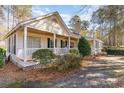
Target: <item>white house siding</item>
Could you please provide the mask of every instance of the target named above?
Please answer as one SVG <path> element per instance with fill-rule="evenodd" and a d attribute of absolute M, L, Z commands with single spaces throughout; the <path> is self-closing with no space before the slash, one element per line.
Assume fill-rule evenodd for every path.
<path fill-rule="evenodd" d="M 23 45 L 24 35 L 23 31 L 18 31 L 16 32 L 17 40 L 17 48 L 23 48 Z"/>
<path fill-rule="evenodd" d="M 28 26 L 31 27 L 41 30 L 50 32 L 54 32 L 61 35 L 68 35 L 68 33 L 65 28 L 62 24 L 58 19 L 56 16 L 51 16 L 51 17 L 40 20 L 29 24 Z"/>
<path fill-rule="evenodd" d="M 24 59 L 23 58 L 23 51 L 24 45 L 23 47 L 24 42 L 23 44 L 24 36 L 24 32 L 22 31 L 17 31 L 16 34 L 16 41 L 17 39 L 16 46 L 16 53 L 17 57 Z M 43 48 L 43 49 L 48 47 L 47 44 L 48 46 L 47 42 L 48 43 L 47 39 L 49 38 L 53 40 L 54 36 L 53 38 L 53 35 L 49 36 L 51 35 L 47 35 L 36 33 L 33 32 L 33 33 L 29 31 L 28 30 L 28 34 L 26 35 L 33 37 L 37 37 L 41 38 L 41 48 Z M 69 42 L 68 41 L 68 37 L 64 38 L 60 37 L 55 38 L 57 39 L 57 48 L 61 48 L 61 40 Z M 78 44 L 77 40 L 71 40 L 69 41 L 74 43 L 74 48 L 77 48 L 77 42 Z M 29 51 L 31 51 L 31 49 L 29 48 L 26 49 Z"/>
<path fill-rule="evenodd" d="M 16 44 L 15 46 L 16 42 L 14 36 L 16 36 L 16 33 L 14 33 L 8 37 L 5 41 L 6 43 L 6 47 L 7 51 L 6 56 L 8 56 L 10 54 L 15 54 L 16 52 Z"/>
<path fill-rule="evenodd" d="M 23 58 L 23 45 L 24 47 L 23 43 L 24 37 L 23 31 L 17 31 L 16 34 L 16 53 L 17 57 Z"/>

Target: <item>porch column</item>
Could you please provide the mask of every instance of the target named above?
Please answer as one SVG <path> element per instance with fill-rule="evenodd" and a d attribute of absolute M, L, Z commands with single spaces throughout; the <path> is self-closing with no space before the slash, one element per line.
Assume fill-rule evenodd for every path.
<path fill-rule="evenodd" d="M 55 48 L 56 50 L 55 44 L 56 46 L 55 42 L 56 44 L 56 33 L 54 33 L 54 42 L 53 43 L 54 53 L 56 53 L 56 51 Z"/>
<path fill-rule="evenodd" d="M 98 44 L 99 42 L 99 54 L 101 51 L 101 42 L 99 40 Z"/>
<path fill-rule="evenodd" d="M 68 48 L 70 51 L 70 35 L 68 38 Z"/>
<path fill-rule="evenodd" d="M 27 60 L 27 28 L 28 27 L 24 26 L 24 62 L 28 61 Z"/>
<path fill-rule="evenodd" d="M 95 32 L 92 32 L 93 38 L 93 54 L 96 55 L 96 44 L 97 42 L 96 41 Z"/>
<path fill-rule="evenodd" d="M 95 56 L 96 52 L 96 42 L 94 38 L 93 40 L 93 53 Z"/>

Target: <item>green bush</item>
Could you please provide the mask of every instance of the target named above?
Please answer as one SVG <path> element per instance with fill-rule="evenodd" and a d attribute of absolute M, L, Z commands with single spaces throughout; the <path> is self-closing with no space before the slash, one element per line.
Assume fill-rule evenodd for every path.
<path fill-rule="evenodd" d="M 6 51 L 4 49 L 0 48 L 0 69 L 3 65 L 5 60 L 6 55 Z"/>
<path fill-rule="evenodd" d="M 57 71 L 59 71 L 63 72 L 68 70 L 73 69 L 80 67 L 80 57 L 78 55 L 70 54 L 64 54 L 66 55 L 59 56 L 57 57 L 57 61 L 53 64 L 51 68 Z"/>
<path fill-rule="evenodd" d="M 40 49 L 36 51 L 32 54 L 32 58 L 37 61 L 40 61 L 40 63 L 45 65 L 46 64 L 50 63 L 53 58 L 54 60 L 55 56 L 54 54 L 51 50 L 47 49 Z"/>
<path fill-rule="evenodd" d="M 91 50 L 89 42 L 83 37 L 82 37 L 79 39 L 78 48 L 80 55 L 84 57 L 85 56 L 87 56 L 91 54 Z"/>
<path fill-rule="evenodd" d="M 124 50 L 114 49 L 107 49 L 107 54 L 110 55 L 124 55 Z"/>
<path fill-rule="evenodd" d="M 71 50 L 71 53 L 63 55 L 58 55 L 58 56 L 53 54 L 53 52 L 51 50 L 47 49 L 42 49 L 38 50 L 32 54 L 32 58 L 37 61 L 41 61 L 39 62 L 45 66 L 45 68 L 47 68 L 58 71 L 65 71 L 71 69 L 78 68 L 80 65 L 80 56 L 75 54 L 79 53 L 76 51 L 78 50 Z"/>
<path fill-rule="evenodd" d="M 70 49 L 69 52 L 70 54 L 79 55 L 79 51 L 76 49 Z"/>

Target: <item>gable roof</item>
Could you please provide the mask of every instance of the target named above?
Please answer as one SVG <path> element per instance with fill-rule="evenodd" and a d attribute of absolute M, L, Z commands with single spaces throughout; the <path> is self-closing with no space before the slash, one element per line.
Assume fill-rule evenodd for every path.
<path fill-rule="evenodd" d="M 70 32 L 67 26 L 64 22 L 59 13 L 57 12 L 54 12 L 41 16 L 34 18 L 32 18 L 28 20 L 23 21 L 17 24 L 12 30 L 7 33 L 4 37 L 5 39 L 7 37 L 15 31 L 20 27 L 33 22 L 36 21 L 44 19 L 54 15 L 56 15 L 66 30 L 70 35 Z"/>

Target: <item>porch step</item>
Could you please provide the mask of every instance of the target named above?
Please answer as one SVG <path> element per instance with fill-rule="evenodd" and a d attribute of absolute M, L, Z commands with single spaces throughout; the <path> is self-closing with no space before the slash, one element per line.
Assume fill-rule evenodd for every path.
<path fill-rule="evenodd" d="M 16 65 L 18 67 L 25 71 L 34 69 L 41 68 L 41 67 L 38 62 L 29 61 L 25 62 L 22 60 L 18 58 L 13 54 L 11 54 L 10 61 Z"/>

